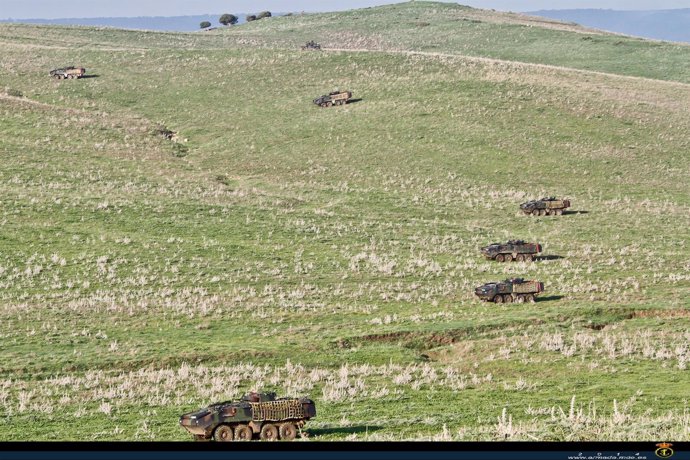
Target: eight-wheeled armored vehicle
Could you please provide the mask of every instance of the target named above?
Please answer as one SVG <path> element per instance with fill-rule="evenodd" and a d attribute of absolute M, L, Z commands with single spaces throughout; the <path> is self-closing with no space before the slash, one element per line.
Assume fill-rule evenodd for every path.
<path fill-rule="evenodd" d="M 84 68 L 74 67 L 66 67 L 64 68 L 60 68 L 50 71 L 49 75 L 57 79 L 74 79 L 81 78 L 85 75 L 86 71 Z"/>
<path fill-rule="evenodd" d="M 485 284 L 476 288 L 475 293 L 481 300 L 490 302 L 501 303 L 510 303 L 515 302 L 519 303 L 526 302 L 534 302 L 537 295 L 544 291 L 544 284 L 538 281 L 526 280 L 519 278 L 513 278 L 500 282 L 493 282 Z"/>
<path fill-rule="evenodd" d="M 335 91 L 325 95 L 321 96 L 313 100 L 314 104 L 318 105 L 322 107 L 329 107 L 333 105 L 342 105 L 346 104 L 349 99 L 352 98 L 352 92 L 348 91 Z"/>
<path fill-rule="evenodd" d="M 533 260 L 534 255 L 542 251 L 541 245 L 537 243 L 528 243 L 522 240 L 510 240 L 506 243 L 493 243 L 480 249 L 482 253 L 486 258 L 502 262 L 504 261 L 509 262 L 514 260 L 519 261 L 528 261 Z"/>
<path fill-rule="evenodd" d="M 301 50 L 321 50 L 321 45 L 312 40 L 309 40 L 305 45 L 301 46 Z"/>
<path fill-rule="evenodd" d="M 284 398 L 276 399 L 275 393 L 252 393 L 245 394 L 239 401 L 229 401 L 213 404 L 197 411 L 184 414 L 180 417 L 180 425 L 192 434 L 198 440 L 206 440 L 211 439 L 222 442 L 237 440 L 250 440 L 258 437 L 262 440 L 293 440 L 307 421 L 316 415 L 315 403 L 311 400 L 306 398 Z"/>
<path fill-rule="evenodd" d="M 549 215 L 561 215 L 565 209 L 571 206 L 570 200 L 566 199 L 557 199 L 554 197 L 546 197 L 539 200 L 532 200 L 521 204 L 520 208 L 525 214 L 537 216 L 538 215 L 542 216 Z"/>

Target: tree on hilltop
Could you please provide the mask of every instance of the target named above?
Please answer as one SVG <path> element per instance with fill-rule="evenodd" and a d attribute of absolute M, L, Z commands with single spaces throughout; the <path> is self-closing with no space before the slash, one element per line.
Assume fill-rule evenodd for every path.
<path fill-rule="evenodd" d="M 256 15 L 249 15 L 245 17 L 247 22 L 255 21 L 257 19 Z"/>
<path fill-rule="evenodd" d="M 202 21 L 200 24 L 200 28 L 203 29 L 211 27 L 212 24 L 208 21 Z"/>
<path fill-rule="evenodd" d="M 263 11 L 259 13 L 256 16 L 257 19 L 261 19 L 269 17 L 272 17 L 272 13 L 269 11 Z"/>
<path fill-rule="evenodd" d="M 219 19 L 219 23 L 220 23 L 226 26 L 235 24 L 239 21 L 236 15 L 226 13 L 222 15 Z"/>

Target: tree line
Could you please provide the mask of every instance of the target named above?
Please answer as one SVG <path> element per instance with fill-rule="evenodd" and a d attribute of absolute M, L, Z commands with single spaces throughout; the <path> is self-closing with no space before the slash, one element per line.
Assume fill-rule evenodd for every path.
<path fill-rule="evenodd" d="M 218 21 L 221 24 L 227 26 L 236 24 L 240 19 L 235 15 L 226 13 L 221 15 Z M 266 18 L 272 17 L 272 13 L 269 11 L 263 11 L 256 14 L 246 15 L 246 21 L 249 22 Z M 204 21 L 200 23 L 200 28 L 204 29 L 211 27 L 212 23 L 208 21 Z"/>

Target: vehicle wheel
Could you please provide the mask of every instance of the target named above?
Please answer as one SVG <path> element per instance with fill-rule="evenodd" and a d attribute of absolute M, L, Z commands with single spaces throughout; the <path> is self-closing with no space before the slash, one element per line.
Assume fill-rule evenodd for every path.
<path fill-rule="evenodd" d="M 532 209 L 532 214 L 533 216 L 537 216 L 539 215 L 539 211 L 538 209 L 534 209 L 533 211 Z"/>
<path fill-rule="evenodd" d="M 326 105 L 328 107 L 330 107 L 334 104 L 331 102 L 327 102 Z"/>
<path fill-rule="evenodd" d="M 513 260 L 512 254 L 505 254 L 504 257 L 504 261 L 507 262 L 512 262 Z"/>
<path fill-rule="evenodd" d="M 294 440 L 297 435 L 297 430 L 294 424 L 290 423 L 285 423 L 280 426 L 279 432 L 281 440 Z"/>
<path fill-rule="evenodd" d="M 541 209 L 540 211 L 539 209 L 539 214 L 540 216 L 544 216 L 546 215 L 546 211 L 545 209 Z"/>
<path fill-rule="evenodd" d="M 512 295 L 508 294 L 507 293 L 504 297 L 504 303 L 512 303 L 513 301 Z"/>
<path fill-rule="evenodd" d="M 517 254 L 516 257 L 516 261 L 520 262 L 524 261 L 525 258 L 523 254 Z"/>
<path fill-rule="evenodd" d="M 235 439 L 238 441 L 251 441 L 253 437 L 253 432 L 251 428 L 247 425 L 239 424 L 241 425 L 236 426 L 234 431 Z"/>
<path fill-rule="evenodd" d="M 500 254 L 496 256 L 495 260 L 499 262 L 503 262 L 504 260 L 504 256 L 501 254 Z"/>
<path fill-rule="evenodd" d="M 563 213 L 563 209 L 558 209 L 555 211 L 556 215 L 562 215 Z"/>
<path fill-rule="evenodd" d="M 277 440 L 279 435 L 277 427 L 271 423 L 263 425 L 260 434 L 260 439 L 267 441 L 273 441 Z"/>
<path fill-rule="evenodd" d="M 524 303 L 524 296 L 520 295 L 516 297 L 515 302 L 516 303 Z"/>
<path fill-rule="evenodd" d="M 528 254 L 524 255 L 525 262 L 526 261 L 532 261 L 533 259 L 533 255 L 531 254 Z"/>
<path fill-rule="evenodd" d="M 232 428 L 228 425 L 223 424 L 218 426 L 215 430 L 213 436 L 215 441 L 220 442 L 229 442 L 233 440 L 233 432 Z"/>
<path fill-rule="evenodd" d="M 503 297 L 499 294 L 498 294 L 493 298 L 494 303 L 500 304 L 503 303 Z"/>
<path fill-rule="evenodd" d="M 535 303 L 535 298 L 533 294 L 528 294 L 525 296 L 525 300 L 526 302 Z"/>

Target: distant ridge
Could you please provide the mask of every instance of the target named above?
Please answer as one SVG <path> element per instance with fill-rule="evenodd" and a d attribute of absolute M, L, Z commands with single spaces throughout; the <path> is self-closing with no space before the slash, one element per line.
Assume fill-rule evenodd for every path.
<path fill-rule="evenodd" d="M 622 11 L 598 9 L 538 10 L 540 11 L 527 12 L 527 14 L 567 21 L 575 22 L 581 25 L 614 32 L 654 39 L 690 43 L 690 8 L 684 9 L 637 11 Z"/>
<path fill-rule="evenodd" d="M 40 19 L 12 19 L 0 20 L 0 23 L 22 23 L 37 24 L 70 25 L 97 26 L 131 29 L 136 29 L 177 32 L 187 32 L 200 30 L 199 25 L 202 21 L 207 21 L 211 23 L 213 27 L 225 27 L 217 22 L 222 13 L 208 14 L 188 16 L 176 16 L 166 17 L 162 16 L 148 17 L 144 16 L 140 17 L 116 17 L 82 18 Z M 243 13 L 239 14 L 235 13 L 239 19 L 239 23 L 244 23 L 247 13 Z M 274 13 L 274 15 L 280 15 L 283 13 Z"/>

